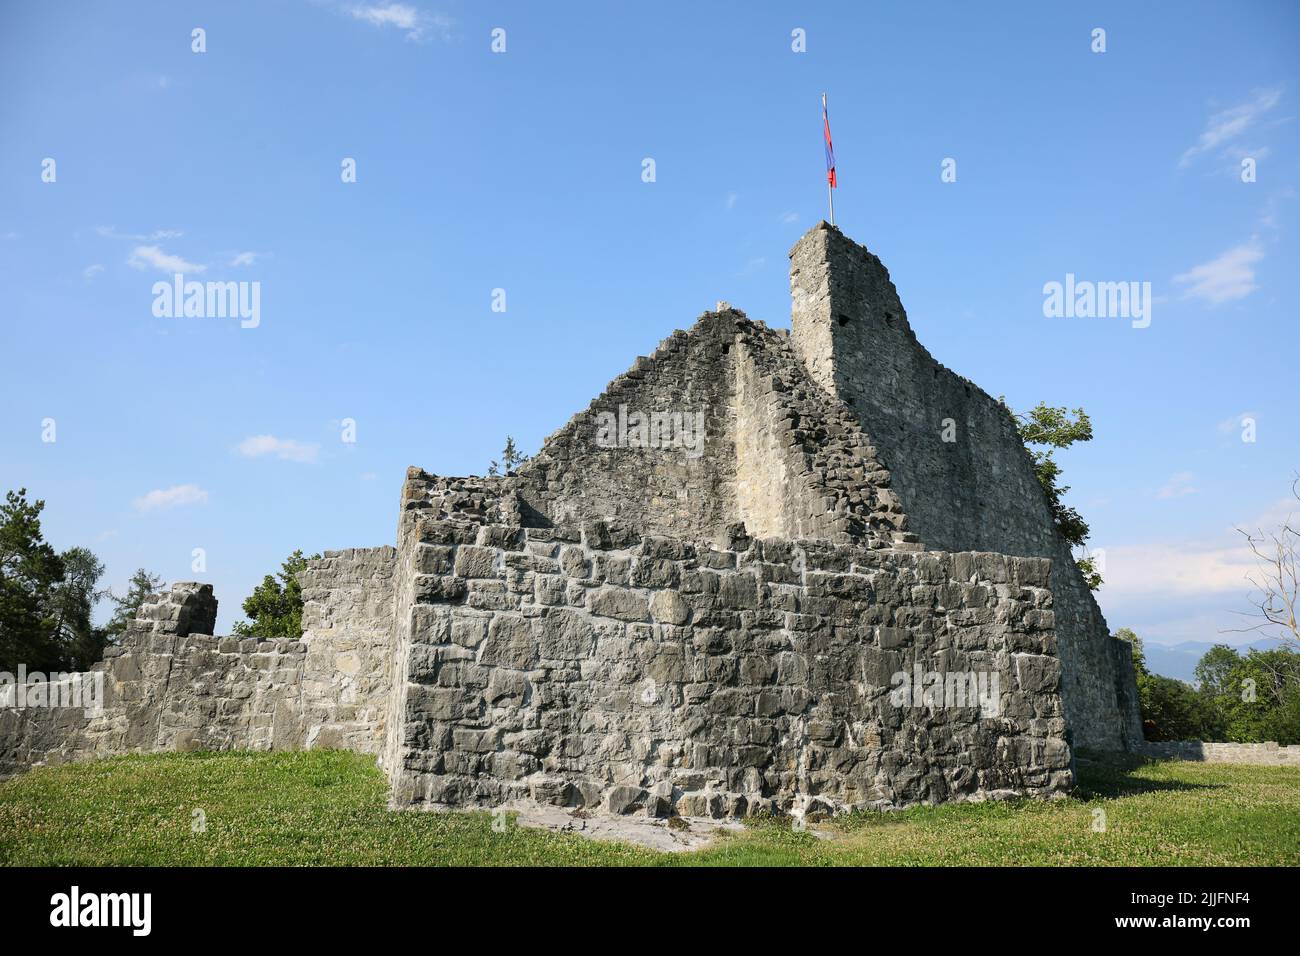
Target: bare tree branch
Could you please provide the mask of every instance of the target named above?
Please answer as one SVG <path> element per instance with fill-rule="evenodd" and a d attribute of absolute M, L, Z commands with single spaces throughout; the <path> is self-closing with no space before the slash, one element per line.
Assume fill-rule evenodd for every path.
<path fill-rule="evenodd" d="M 1237 613 L 1255 622 L 1242 628 L 1227 630 L 1239 632 L 1260 632 L 1277 639 L 1284 646 L 1300 650 L 1300 628 L 1297 623 L 1297 606 L 1300 602 L 1300 531 L 1300 527 L 1289 514 L 1278 529 L 1267 531 L 1260 529 L 1253 533 L 1237 528 L 1245 538 L 1256 563 L 1255 570 L 1245 577 L 1254 589 L 1249 600 L 1255 610 Z M 1292 495 L 1300 502 L 1300 473 L 1296 474 L 1291 487 Z"/>

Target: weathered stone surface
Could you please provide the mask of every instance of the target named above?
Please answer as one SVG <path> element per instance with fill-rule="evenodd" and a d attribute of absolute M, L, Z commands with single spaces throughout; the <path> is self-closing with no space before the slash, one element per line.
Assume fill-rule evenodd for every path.
<path fill-rule="evenodd" d="M 638 593 L 620 588 L 604 588 L 590 593 L 589 608 L 592 614 L 627 621 L 645 621 L 649 619 L 649 606 L 645 597 Z"/>
<path fill-rule="evenodd" d="M 407 641 L 409 688 L 436 678 L 439 693 L 399 694 L 385 758 L 396 793 L 443 805 L 487 805 L 520 797 L 566 806 L 599 806 L 612 814 L 736 816 L 767 809 L 788 810 L 812 792 L 826 809 L 900 806 L 922 801 L 990 798 L 1003 793 L 1050 795 L 1068 788 L 1072 780 L 1059 694 L 1060 670 L 1050 618 L 1036 615 L 1033 589 L 998 590 L 1011 571 L 1008 558 L 888 550 L 872 551 L 868 574 L 806 571 L 809 549 L 800 543 L 748 538 L 743 553 L 702 550 L 660 537 L 643 541 L 635 561 L 668 562 L 654 580 L 695 582 L 691 588 L 607 585 L 591 579 L 611 551 L 570 543 L 553 587 L 521 592 L 518 605 L 492 610 L 454 603 L 435 607 L 452 618 L 445 629 L 437 617 L 413 618 Z M 470 671 L 420 666 L 450 635 L 456 648 L 482 646 Z M 850 544 L 816 547 L 820 567 L 854 569 L 866 557 Z M 439 734 L 443 742 L 439 760 L 431 764 L 427 741 Z M 700 561 L 746 570 L 720 576 Z M 474 557 L 510 575 L 503 560 Z M 914 687 L 913 697 L 898 699 L 900 684 Z M 572 590 L 578 601 L 547 603 Z"/>

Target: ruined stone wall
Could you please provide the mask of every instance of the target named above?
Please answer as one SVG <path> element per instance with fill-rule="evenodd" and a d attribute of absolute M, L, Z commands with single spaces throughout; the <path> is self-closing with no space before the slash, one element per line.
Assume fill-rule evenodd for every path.
<path fill-rule="evenodd" d="M 537 455 L 519 469 L 518 492 L 528 509 L 546 517 L 526 524 L 579 523 L 589 516 L 633 522 L 651 532 L 694 536 L 735 521 L 732 385 L 730 352 L 737 328 L 734 315 L 709 314 L 689 333 L 679 331 L 664 341 L 652 356 L 639 358 L 630 371 L 611 382 L 606 391 L 547 440 Z M 648 420 L 656 413 L 702 416 L 703 434 L 697 447 L 683 448 L 673 440 L 675 432 L 660 428 L 649 435 L 651 447 L 635 444 L 640 437 L 630 429 L 616 428 L 612 434 L 603 425 L 602 412 L 618 420 L 622 410 L 625 420 L 635 413 Z M 610 447 L 611 440 L 621 444 L 624 432 L 632 439 L 623 447 Z"/>
<path fill-rule="evenodd" d="M 102 709 L 33 706 L 15 707 L 13 691 L 0 704 L 0 776 L 31 766 L 136 752 L 223 749 L 298 749 L 302 740 L 302 678 L 307 647 L 300 641 L 212 637 L 197 631 L 213 629 L 217 607 L 210 585 L 182 583 L 146 603 L 118 646 L 110 647 L 83 683 L 103 674 Z"/>
<path fill-rule="evenodd" d="M 1280 746 L 1276 741 L 1252 743 L 1185 741 L 1160 742 L 1144 741 L 1135 749 L 1139 753 L 1150 758 L 1201 762 L 1300 767 L 1300 746 Z"/>
<path fill-rule="evenodd" d="M 905 531 L 908 520 L 890 487 L 891 476 L 876 457 L 876 451 L 847 408 L 822 390 L 808 375 L 782 333 L 746 322 L 738 335 L 735 353 L 735 390 L 737 517 L 755 537 L 810 538 L 883 546 L 920 540 Z"/>
<path fill-rule="evenodd" d="M 1073 781 L 1061 704 L 1047 561 L 986 554 L 921 553 L 812 542 L 752 541 L 739 553 L 657 536 L 618 542 L 596 521 L 583 528 L 524 529 L 439 520 L 427 512 L 405 515 L 398 556 L 413 603 L 399 614 L 399 658 L 404 672 L 394 688 L 386 761 L 396 805 L 435 806 L 494 805 L 517 798 L 625 812 L 732 815 L 768 809 L 903 805 L 914 802 L 1062 793 Z M 978 706 L 898 706 L 889 699 L 895 676 L 916 666 L 927 672 L 997 675 L 996 716 L 986 716 Z"/>
<path fill-rule="evenodd" d="M 1096 604 L 1053 522 L 1048 503 L 1008 411 L 984 391 L 939 364 L 916 339 L 895 288 L 881 260 L 825 223 L 805 235 L 791 252 L 792 339 L 812 377 L 850 406 L 877 448 L 913 531 L 932 549 L 977 550 L 1051 558 L 1054 567 L 1052 585 L 1064 678 L 1063 697 L 1077 745 L 1118 749 L 1142 738 L 1130 668 L 1126 668 Z M 943 430 L 950 423 L 955 430 L 953 441 L 943 441 Z"/>
<path fill-rule="evenodd" d="M 724 538 L 738 522 L 752 535 L 855 541 L 881 546 L 920 541 L 905 531 L 907 519 L 870 441 L 847 408 L 820 389 L 804 370 L 784 334 L 748 319 L 736 309 L 705 314 L 691 331 L 675 333 L 546 441 L 537 455 L 512 475 L 486 478 L 446 478 L 411 469 L 403 492 L 404 509 L 423 509 L 448 519 L 542 527 L 598 520 L 648 533 L 705 541 Z M 703 433 L 656 429 L 655 416 L 697 416 Z M 635 416 L 651 427 L 638 434 Z M 610 424 L 616 422 L 616 446 L 611 446 Z"/>
<path fill-rule="evenodd" d="M 304 746 L 345 749 L 377 754 L 383 749 L 386 709 L 393 676 L 394 624 L 394 596 L 397 553 L 392 546 L 328 551 L 299 575 L 304 600 L 302 641 L 306 646 L 303 686 Z"/>

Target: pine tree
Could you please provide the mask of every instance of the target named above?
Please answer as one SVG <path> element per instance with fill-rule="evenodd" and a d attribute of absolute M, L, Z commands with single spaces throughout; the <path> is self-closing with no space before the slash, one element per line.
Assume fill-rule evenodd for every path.
<path fill-rule="evenodd" d="M 309 560 L 319 560 L 319 553 L 307 558 L 297 549 L 283 562 L 281 571 L 276 575 L 267 575 L 241 607 L 250 620 L 238 622 L 234 625 L 234 632 L 239 635 L 264 638 L 287 637 L 296 639 L 301 637 L 303 604 L 301 588 L 296 575 L 307 567 Z"/>

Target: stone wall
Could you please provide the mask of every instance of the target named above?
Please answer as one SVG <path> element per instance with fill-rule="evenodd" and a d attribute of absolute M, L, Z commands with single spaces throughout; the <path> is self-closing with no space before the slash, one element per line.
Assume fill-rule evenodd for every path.
<path fill-rule="evenodd" d="M 379 754 L 383 748 L 388 697 L 393 679 L 394 578 L 396 570 L 396 548 L 386 547 L 329 551 L 299 575 L 304 600 L 302 641 L 307 648 L 303 678 L 304 745 Z"/>
<path fill-rule="evenodd" d="M 213 629 L 217 605 L 210 585 L 180 583 L 144 604 L 119 646 L 110 647 L 82 683 L 102 679 L 102 708 L 93 710 L 82 707 L 14 707 L 12 698 L 0 702 L 0 776 L 31 766 L 135 752 L 224 749 L 297 749 L 302 743 L 302 677 L 307 647 L 300 641 L 214 637 L 196 632 Z"/>
<path fill-rule="evenodd" d="M 652 356 L 639 358 L 630 370 L 611 382 L 604 393 L 547 439 L 535 458 L 520 468 L 516 487 L 528 510 L 539 518 L 524 524 L 578 523 L 591 516 L 633 522 L 650 532 L 688 536 L 703 535 L 737 520 L 734 492 L 735 455 L 730 354 L 736 326 L 724 316 L 711 315 L 689 333 L 679 331 L 664 341 Z M 698 444 L 692 431 L 690 448 L 679 447 L 677 428 L 653 428 L 655 413 L 699 416 L 704 431 Z M 646 423 L 646 433 L 635 427 L 634 414 Z M 612 416 L 617 427 L 610 433 L 605 416 Z"/>
<path fill-rule="evenodd" d="M 917 542 L 917 537 L 906 533 L 907 517 L 891 487 L 891 476 L 877 458 L 875 449 L 846 406 L 834 400 L 811 379 L 789 345 L 787 336 L 748 321 L 737 323 L 735 410 L 738 500 L 737 517 L 754 536 L 851 541 L 877 546 L 898 541 Z"/>
<path fill-rule="evenodd" d="M 1300 767 L 1300 746 L 1281 746 L 1276 742 L 1251 743 L 1211 742 L 1192 741 L 1158 742 L 1144 741 L 1136 750 L 1139 754 L 1156 759 L 1164 759 L 1222 763 Z"/>
<path fill-rule="evenodd" d="M 598 519 L 635 527 L 639 532 L 708 541 L 743 522 L 751 534 L 864 541 L 881 534 L 887 542 L 906 528 L 906 517 L 889 487 L 890 473 L 874 458 L 874 448 L 846 409 L 821 391 L 803 370 L 783 334 L 728 308 L 705 314 L 691 331 L 673 333 L 651 356 L 641 358 L 586 409 L 546 440 L 538 454 L 509 477 L 483 479 L 439 477 L 422 474 L 406 500 L 422 496 L 444 517 L 500 521 L 536 527 Z M 699 443 L 688 448 L 674 442 L 674 429 L 654 429 L 655 416 L 697 416 L 703 428 Z M 632 415 L 652 424 L 648 433 L 638 434 Z M 618 422 L 613 446 L 605 423 Z"/>
<path fill-rule="evenodd" d="M 805 235 L 791 252 L 792 340 L 812 378 L 851 407 L 892 477 L 891 487 L 909 518 L 909 527 L 928 547 L 950 551 L 975 550 L 1050 558 L 1064 684 L 1063 697 L 1076 745 L 1119 750 L 1142 739 L 1131 672 L 1056 526 L 1029 457 L 1006 407 L 975 385 L 939 364 L 917 340 L 887 270 L 879 259 L 825 222 Z M 947 424 L 956 429 L 951 442 L 942 439 Z"/>
<path fill-rule="evenodd" d="M 598 521 L 574 528 L 526 529 L 441 520 L 429 511 L 406 514 L 399 539 L 398 658 L 405 673 L 394 689 L 386 761 L 396 805 L 439 806 L 494 805 L 517 798 L 625 812 L 733 815 L 773 808 L 872 806 L 1061 793 L 1072 784 L 1071 760 L 1061 704 L 1047 561 L 982 554 L 922 553 L 813 542 L 743 541 L 738 552 L 653 535 L 628 541 Z M 962 706 L 898 706 L 890 697 L 896 674 L 912 674 L 916 664 L 925 672 L 996 675 L 995 716 L 986 716 L 971 698 Z"/>

